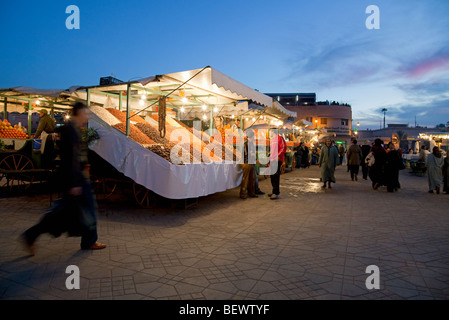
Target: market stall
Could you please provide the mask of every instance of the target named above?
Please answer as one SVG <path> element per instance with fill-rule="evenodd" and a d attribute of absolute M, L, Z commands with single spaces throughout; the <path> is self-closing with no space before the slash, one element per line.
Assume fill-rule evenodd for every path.
<path fill-rule="evenodd" d="M 0 89 L 0 107 L 2 119 L 0 123 L 0 187 L 5 187 L 11 190 L 15 189 L 20 190 L 27 190 L 33 183 L 51 179 L 54 168 L 43 164 L 42 155 L 44 143 L 32 140 L 32 121 L 37 126 L 39 116 L 36 111 L 44 109 L 53 115 L 55 112 L 62 111 L 67 112 L 70 108 L 69 97 L 75 88 L 65 90 L 39 89 L 27 87 L 14 87 L 10 88 Z"/>
<path fill-rule="evenodd" d="M 215 143 L 223 142 L 221 133 L 215 130 L 214 117 L 219 116 L 235 117 L 248 111 L 248 103 L 254 101 L 263 106 L 272 107 L 272 98 L 264 95 L 207 66 L 206 68 L 150 77 L 130 82 L 110 85 L 78 88 L 70 97 L 74 100 L 86 100 L 93 113 L 88 126 L 98 132 L 100 139 L 89 148 L 99 155 L 121 173 L 143 187 L 169 199 L 184 199 L 204 196 L 239 186 L 241 179 L 241 170 L 238 163 L 239 154 L 233 146 Z M 188 127 L 181 120 L 188 118 L 200 119 L 197 127 Z M 207 130 L 203 130 L 205 121 L 208 122 Z"/>

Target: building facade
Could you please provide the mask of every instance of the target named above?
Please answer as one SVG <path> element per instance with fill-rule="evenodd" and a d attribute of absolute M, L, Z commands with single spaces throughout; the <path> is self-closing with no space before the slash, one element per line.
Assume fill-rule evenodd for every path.
<path fill-rule="evenodd" d="M 265 93 L 275 99 L 287 109 L 297 113 L 296 121 L 303 119 L 313 123 L 316 129 L 323 128 L 330 134 L 333 134 L 333 139 L 338 142 L 349 145 L 352 139 L 356 136 L 352 126 L 352 109 L 350 105 L 346 104 L 341 104 L 334 101 L 330 101 L 316 102 L 316 93 Z"/>

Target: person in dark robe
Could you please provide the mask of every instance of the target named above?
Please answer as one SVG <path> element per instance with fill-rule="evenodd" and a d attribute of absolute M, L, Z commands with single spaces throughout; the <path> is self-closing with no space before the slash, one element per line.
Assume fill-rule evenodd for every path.
<path fill-rule="evenodd" d="M 37 239 L 41 234 L 48 233 L 55 237 L 59 237 L 63 233 L 68 233 L 69 236 L 81 236 L 81 249 L 86 250 L 104 249 L 106 245 L 97 241 L 98 237 L 97 232 L 97 206 L 93 191 L 89 180 L 84 171 L 84 161 L 82 161 L 83 142 L 81 136 L 81 127 L 87 123 L 90 111 L 84 103 L 76 102 L 72 109 L 71 121 L 62 127 L 59 132 L 60 138 L 59 148 L 61 161 L 59 175 L 60 190 L 62 191 L 62 198 L 55 202 L 55 205 L 43 217 L 37 224 L 28 229 L 22 234 L 21 239 L 29 253 L 35 255 L 35 243 Z"/>
<path fill-rule="evenodd" d="M 392 192 L 396 191 L 400 188 L 399 177 L 399 172 L 402 165 L 402 158 L 399 152 L 391 141 L 388 145 L 388 152 L 386 153 L 385 160 L 384 174 L 385 176 L 385 183 L 387 187 L 387 192 Z"/>
<path fill-rule="evenodd" d="M 370 167 L 369 172 L 369 176 L 372 182 L 372 187 L 375 191 L 379 186 L 385 185 L 384 178 L 384 170 L 386 154 L 386 150 L 383 146 L 383 141 L 380 139 L 376 139 L 370 151 L 373 152 L 375 161 L 373 166 Z"/>
<path fill-rule="evenodd" d="M 357 140 L 353 140 L 352 145 L 348 148 L 347 155 L 347 163 L 352 181 L 356 181 L 358 180 L 358 176 L 360 164 L 361 163 L 362 153 L 361 149 L 357 144 Z"/>
<path fill-rule="evenodd" d="M 336 181 L 334 173 L 336 167 L 339 162 L 339 155 L 338 150 L 336 146 L 331 145 L 331 140 L 327 139 L 321 151 L 318 163 L 321 170 L 321 180 L 323 184 L 322 188 L 326 188 L 326 183 L 328 183 L 328 188 L 331 188 L 331 182 L 335 183 Z"/>
<path fill-rule="evenodd" d="M 362 154 L 361 164 L 362 168 L 362 176 L 364 180 L 367 180 L 368 176 L 368 167 L 365 162 L 365 159 L 368 154 L 369 153 L 371 148 L 370 146 L 365 144 L 361 146 Z"/>
<path fill-rule="evenodd" d="M 448 152 L 444 160 L 443 169 L 443 191 L 447 194 L 449 194 L 449 152 Z"/>

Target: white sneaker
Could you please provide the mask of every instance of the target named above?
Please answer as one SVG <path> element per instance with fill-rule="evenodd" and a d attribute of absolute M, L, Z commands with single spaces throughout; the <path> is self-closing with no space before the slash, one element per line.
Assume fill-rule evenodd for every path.
<path fill-rule="evenodd" d="M 279 197 L 279 195 L 273 194 L 272 194 L 270 198 L 272 200 L 278 199 Z"/>

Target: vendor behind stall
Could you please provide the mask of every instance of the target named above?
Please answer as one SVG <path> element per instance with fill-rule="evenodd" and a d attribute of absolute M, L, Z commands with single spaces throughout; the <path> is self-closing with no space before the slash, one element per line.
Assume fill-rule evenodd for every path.
<path fill-rule="evenodd" d="M 56 123 L 54 119 L 49 116 L 46 109 L 39 110 L 40 118 L 39 124 L 34 136 L 35 139 L 41 139 L 42 166 L 44 168 L 51 168 L 55 154 L 54 156 L 54 145 L 55 139 L 54 134 L 56 127 Z"/>

